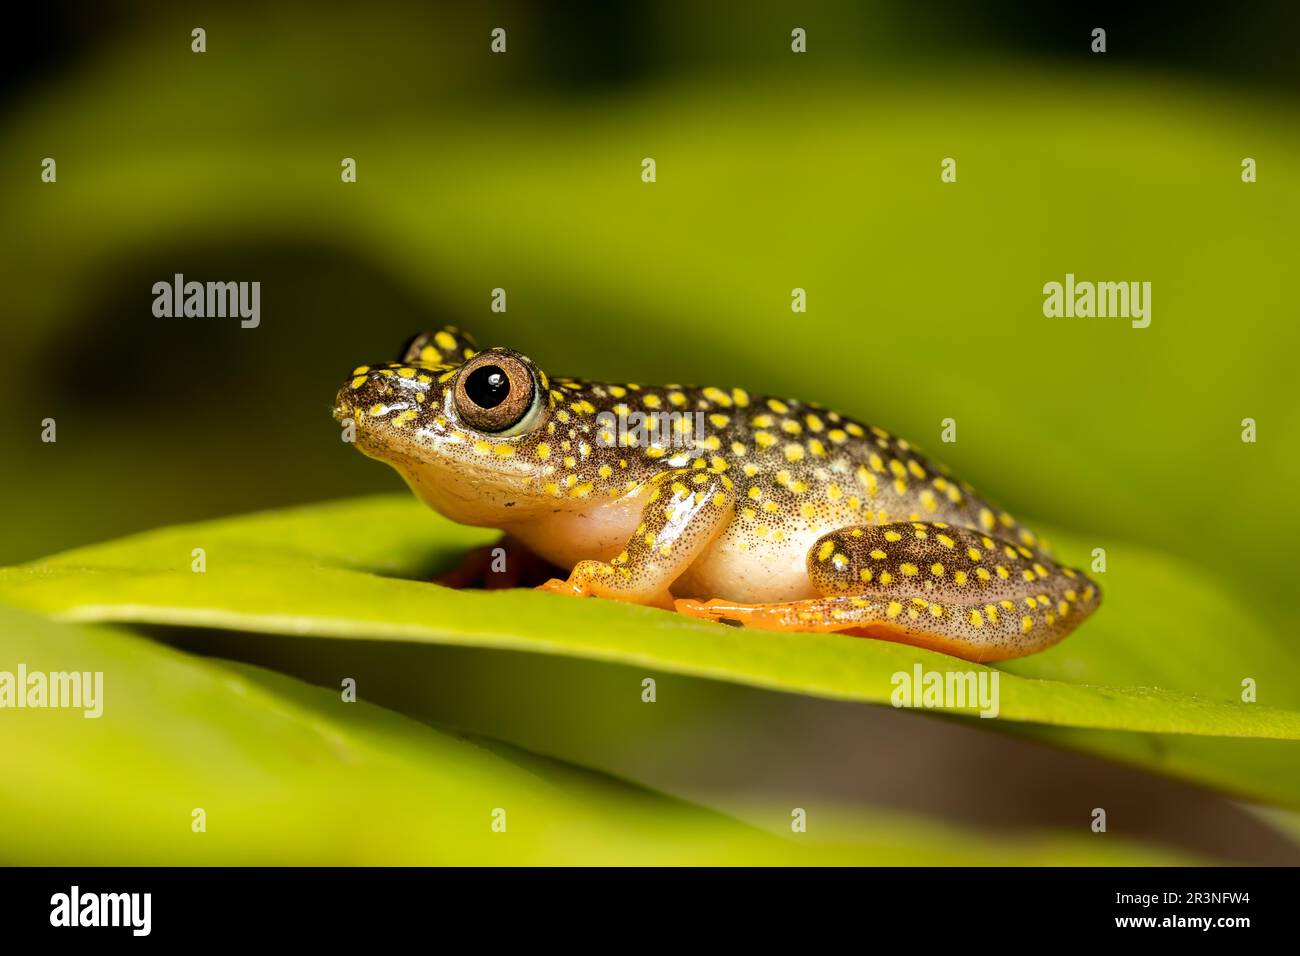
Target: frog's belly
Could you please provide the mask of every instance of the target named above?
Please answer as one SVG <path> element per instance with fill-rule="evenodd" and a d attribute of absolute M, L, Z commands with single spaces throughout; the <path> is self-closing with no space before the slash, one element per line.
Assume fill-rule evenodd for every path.
<path fill-rule="evenodd" d="M 736 522 L 722 532 L 671 587 L 673 597 L 694 597 L 702 600 L 717 599 L 748 603 L 769 603 L 804 599 L 818 596 L 809 581 L 806 563 L 807 552 L 822 532 L 812 529 L 789 534 L 780 542 L 758 539 Z"/>
<path fill-rule="evenodd" d="M 596 509 L 580 511 L 558 509 L 548 514 L 531 517 L 515 526 L 505 525 L 503 529 L 524 543 L 530 550 L 553 564 L 568 570 L 584 559 L 609 561 L 622 551 L 641 519 L 641 508 L 638 502 L 629 500 L 612 503 Z"/>

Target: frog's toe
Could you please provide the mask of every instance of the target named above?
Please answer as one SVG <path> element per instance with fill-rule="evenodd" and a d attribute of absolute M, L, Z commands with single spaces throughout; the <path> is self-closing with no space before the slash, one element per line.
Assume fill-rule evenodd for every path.
<path fill-rule="evenodd" d="M 534 590 L 555 594 L 577 597 L 587 597 L 590 593 L 583 584 L 569 579 L 553 578 L 538 586 Z"/>
<path fill-rule="evenodd" d="M 770 630 L 805 631 L 830 631 L 844 629 L 850 626 L 821 615 L 810 613 L 804 607 L 821 603 L 800 601 L 764 604 L 750 604 L 714 599 L 703 602 L 696 599 L 680 599 L 675 602 L 675 610 L 684 615 L 706 619 L 733 626 L 755 627 Z"/>

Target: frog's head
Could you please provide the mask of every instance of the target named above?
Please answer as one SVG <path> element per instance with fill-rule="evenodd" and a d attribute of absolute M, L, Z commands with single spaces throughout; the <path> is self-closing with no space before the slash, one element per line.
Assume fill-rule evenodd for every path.
<path fill-rule="evenodd" d="M 416 340 L 400 362 L 358 367 L 340 389 L 335 400 L 334 418 L 351 425 L 352 439 L 364 454 L 394 466 L 420 498 L 444 515 L 467 524 L 500 526 L 548 504 L 539 480 L 548 451 L 539 452 L 551 414 L 548 377 L 527 357 L 510 349 L 496 348 L 475 352 L 472 347 L 435 349 Z"/>

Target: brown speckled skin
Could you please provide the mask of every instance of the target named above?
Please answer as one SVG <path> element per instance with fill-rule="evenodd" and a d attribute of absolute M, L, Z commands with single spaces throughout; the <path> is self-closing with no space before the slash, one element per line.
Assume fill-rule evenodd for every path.
<path fill-rule="evenodd" d="M 423 500 L 456 521 L 506 530 L 550 561 L 574 569 L 568 582 L 550 589 L 669 606 L 696 615 L 784 629 L 847 631 L 932 647 L 972 659 L 994 660 L 1037 651 L 1063 638 L 1099 604 L 1099 590 L 1080 572 L 1058 566 L 1042 553 L 1032 532 L 927 461 L 904 439 L 810 403 L 714 387 L 648 386 L 549 378 L 527 358 L 504 348 L 481 352 L 466 334 L 450 328 L 417 337 L 400 362 L 357 369 L 339 391 L 334 415 L 355 421 L 358 448 L 394 466 Z M 452 392 L 463 363 L 492 360 L 511 355 L 529 366 L 538 398 L 517 427 L 495 435 L 474 431 L 460 422 Z M 666 418 L 660 434 L 637 434 L 635 412 Z"/>

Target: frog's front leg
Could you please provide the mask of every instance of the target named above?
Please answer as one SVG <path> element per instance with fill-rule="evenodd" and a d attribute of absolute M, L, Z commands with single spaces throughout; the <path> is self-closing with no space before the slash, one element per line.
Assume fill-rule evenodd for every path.
<path fill-rule="evenodd" d="M 1056 643 L 1081 623 L 1100 603 L 1100 589 L 1081 572 L 1057 564 L 1043 554 L 972 529 L 952 527 L 942 523 L 909 522 L 844 528 L 820 537 L 807 554 L 809 578 L 822 598 L 763 605 L 682 600 L 675 603 L 678 611 L 691 615 L 778 630 L 845 632 L 927 647 L 974 661 L 992 661 L 1027 655 Z"/>
<path fill-rule="evenodd" d="M 726 475 L 712 469 L 678 469 L 660 473 L 645 484 L 648 493 L 639 524 L 623 551 L 609 562 L 586 560 L 577 563 L 566 581 L 552 580 L 540 588 L 551 592 L 580 596 L 597 596 L 672 609 L 671 585 L 730 521 L 734 513 L 734 485 Z"/>

